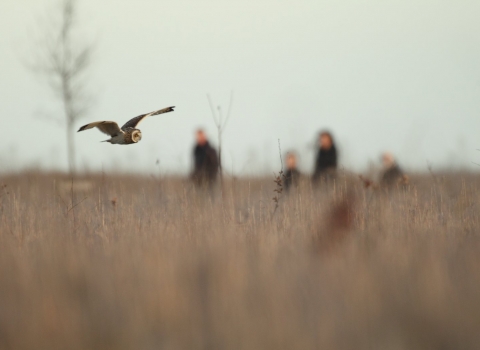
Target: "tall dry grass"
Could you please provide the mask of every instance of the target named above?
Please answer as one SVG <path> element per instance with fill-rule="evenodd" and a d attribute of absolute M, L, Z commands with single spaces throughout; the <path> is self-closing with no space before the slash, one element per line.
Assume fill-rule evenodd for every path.
<path fill-rule="evenodd" d="M 340 176 L 334 185 L 314 191 L 305 181 L 296 192 L 287 196 L 281 193 L 277 210 L 273 201 L 275 184 L 269 179 L 232 179 L 225 181 L 223 193 L 205 194 L 180 179 L 93 175 L 71 181 L 62 175 L 25 173 L 0 179 L 6 186 L 0 193 L 0 349 L 478 349 L 480 345 L 480 305 L 479 176 L 470 174 L 422 175 L 412 177 L 410 186 L 389 191 L 365 189 L 359 179 Z"/>

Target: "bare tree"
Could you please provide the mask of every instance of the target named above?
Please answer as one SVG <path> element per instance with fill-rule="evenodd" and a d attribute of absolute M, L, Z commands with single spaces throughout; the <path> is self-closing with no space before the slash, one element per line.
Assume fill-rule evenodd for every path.
<path fill-rule="evenodd" d="M 218 116 L 214 108 L 212 100 L 208 93 L 207 96 L 212 113 L 212 117 L 217 128 L 218 142 L 219 143 L 218 148 L 219 168 L 220 178 L 223 185 L 223 179 L 222 156 L 222 135 L 225 128 L 230 118 L 232 105 L 233 105 L 233 90 L 230 95 L 230 99 L 228 107 L 226 116 L 224 116 L 220 105 L 217 108 Z"/>
<path fill-rule="evenodd" d="M 77 26 L 77 17 L 76 0 L 62 0 L 59 4 L 57 11 L 52 13 L 48 23 L 40 29 L 41 40 L 35 46 L 34 63 L 30 66 L 36 74 L 40 74 L 46 81 L 57 99 L 61 102 L 63 115 L 60 119 L 65 127 L 69 168 L 71 173 L 75 173 L 75 162 L 74 123 L 84 116 L 89 106 L 89 99 L 86 93 L 86 73 L 90 67 L 93 51 L 93 45 L 81 43 L 75 33 Z"/>

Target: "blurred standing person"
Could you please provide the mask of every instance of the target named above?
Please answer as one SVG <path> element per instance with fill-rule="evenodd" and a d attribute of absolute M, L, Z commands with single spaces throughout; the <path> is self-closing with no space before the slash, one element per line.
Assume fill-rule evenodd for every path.
<path fill-rule="evenodd" d="M 315 163 L 315 169 L 312 178 L 313 185 L 317 185 L 320 179 L 324 178 L 326 180 L 334 178 L 337 167 L 337 156 L 338 158 L 336 147 L 331 133 L 327 131 L 323 131 L 319 133 L 318 142 L 318 146 L 319 146 Z"/>
<path fill-rule="evenodd" d="M 296 154 L 292 152 L 288 152 L 286 156 L 286 171 L 284 175 L 283 183 L 286 193 L 288 193 L 293 185 L 294 187 L 298 187 L 299 180 L 301 175 L 297 168 L 297 158 Z"/>
<path fill-rule="evenodd" d="M 386 186 L 390 187 L 400 183 L 404 180 L 404 176 L 403 172 L 398 165 L 394 157 L 391 153 L 386 152 L 381 156 L 384 169 L 381 178 L 380 183 L 382 186 Z"/>
<path fill-rule="evenodd" d="M 193 182 L 198 186 L 205 186 L 211 188 L 215 182 L 218 174 L 219 163 L 216 150 L 210 145 L 207 137 L 203 129 L 198 129 L 195 134 L 196 138 L 196 144 L 193 151 L 194 165 L 192 176 Z"/>

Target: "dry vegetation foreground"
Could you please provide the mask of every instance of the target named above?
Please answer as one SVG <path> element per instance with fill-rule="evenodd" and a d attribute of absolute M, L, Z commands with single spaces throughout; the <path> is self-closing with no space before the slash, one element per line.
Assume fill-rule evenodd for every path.
<path fill-rule="evenodd" d="M 480 349 L 480 176 L 470 174 L 428 175 L 412 177 L 410 186 L 389 191 L 366 189 L 358 178 L 340 177 L 334 187 L 313 192 L 306 183 L 289 196 L 281 194 L 277 210 L 273 201 L 275 185 L 271 179 L 243 180 L 227 179 L 222 196 L 218 191 L 213 197 L 199 193 L 183 180 L 100 175 L 78 178 L 73 182 L 61 174 L 20 174 L 0 179 L 5 186 L 0 193 L 0 349 L 399 349 Z"/>

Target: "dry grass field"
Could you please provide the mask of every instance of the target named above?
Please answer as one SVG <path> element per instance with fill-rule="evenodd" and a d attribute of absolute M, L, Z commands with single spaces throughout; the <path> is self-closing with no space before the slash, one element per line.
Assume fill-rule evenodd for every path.
<path fill-rule="evenodd" d="M 276 186 L 272 179 L 226 179 L 222 195 L 219 190 L 211 196 L 194 189 L 186 179 L 98 175 L 78 177 L 73 182 L 63 174 L 25 173 L 1 177 L 0 206 L 0 349 L 331 349 L 479 349 L 480 342 L 480 176 L 472 174 L 412 175 L 409 186 L 390 190 L 365 188 L 359 178 L 342 175 L 334 185 L 314 191 L 304 182 L 295 193 L 280 195 L 277 210 L 273 199 Z"/>

